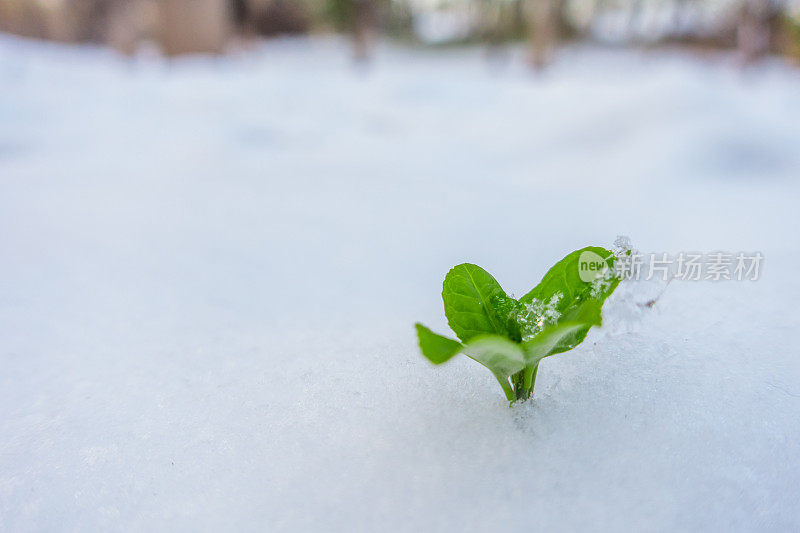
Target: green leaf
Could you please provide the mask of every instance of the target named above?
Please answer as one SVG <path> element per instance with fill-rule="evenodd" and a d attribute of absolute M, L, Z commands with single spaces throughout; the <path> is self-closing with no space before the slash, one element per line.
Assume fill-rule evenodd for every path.
<path fill-rule="evenodd" d="M 473 359 L 485 366 L 497 376 L 508 377 L 522 370 L 525 366 L 525 355 L 519 344 L 497 335 L 486 334 L 474 337 L 464 345 L 464 353 Z"/>
<path fill-rule="evenodd" d="M 515 342 L 521 342 L 522 338 L 522 332 L 519 320 L 520 315 L 524 312 L 524 308 L 518 301 L 511 297 L 504 295 L 497 295 L 492 301 L 492 308 L 500 323 L 505 330 L 505 336 Z"/>
<path fill-rule="evenodd" d="M 559 341 L 550 351 L 547 355 L 551 355 L 567 351 L 582 343 L 592 326 L 600 326 L 602 323 L 602 317 L 601 312 L 603 301 L 607 296 L 603 296 L 602 299 L 598 298 L 587 299 L 579 302 L 566 312 L 558 324 L 581 324 L 583 326 L 572 332 L 562 335 Z M 619 280 L 615 280 L 614 287 L 619 283 Z"/>
<path fill-rule="evenodd" d="M 542 359 L 557 352 L 553 351 L 562 343 L 566 343 L 575 338 L 575 334 L 581 331 L 585 328 L 587 332 L 591 326 L 581 322 L 563 322 L 548 327 L 531 340 L 522 343 L 522 347 L 524 351 L 527 366 L 534 366 Z"/>
<path fill-rule="evenodd" d="M 549 301 L 556 293 L 562 293 L 557 309 L 562 312 L 572 306 L 576 300 L 580 299 L 592 290 L 592 283 L 581 280 L 579 269 L 579 262 L 581 255 L 585 252 L 592 252 L 605 260 L 609 268 L 613 269 L 615 257 L 612 252 L 604 248 L 590 246 L 575 251 L 569 254 L 551 268 L 536 287 L 519 299 L 520 303 L 524 304 L 529 303 L 535 299 L 542 301 Z M 602 300 L 613 292 L 616 284 L 610 290 L 606 290 Z"/>
<path fill-rule="evenodd" d="M 461 341 L 466 342 L 478 335 L 487 334 L 507 335 L 505 320 L 498 313 L 498 307 L 508 302 L 508 297 L 499 284 L 489 273 L 476 265 L 465 263 L 455 267 L 448 272 L 444 281 L 442 294 L 445 314 L 451 327 Z"/>
<path fill-rule="evenodd" d="M 540 361 L 545 357 L 571 349 L 583 341 L 591 327 L 601 323 L 601 309 L 605 300 L 615 289 L 620 281 L 613 272 L 615 258 L 610 251 L 599 247 L 587 247 L 571 253 L 551 268 L 537 286 L 518 301 L 507 295 L 499 284 L 488 272 L 473 264 L 461 264 L 449 270 L 444 281 L 442 294 L 448 323 L 463 344 L 435 333 L 419 323 L 415 325 L 422 354 L 434 364 L 441 364 L 462 352 L 488 368 L 498 380 L 509 402 L 530 399 Z"/>
<path fill-rule="evenodd" d="M 438 365 L 447 361 L 457 354 L 463 349 L 463 345 L 459 342 L 435 333 L 420 323 L 416 323 L 415 326 L 417 332 L 420 348 L 424 356 L 433 363 Z"/>
<path fill-rule="evenodd" d="M 523 328 L 523 337 L 526 333 L 533 334 L 534 339 L 546 329 L 554 324 L 583 323 L 584 326 L 564 335 L 552 348 L 549 355 L 569 350 L 582 342 L 592 326 L 600 324 L 600 310 L 605 299 L 615 290 L 620 280 L 612 274 L 615 257 L 611 251 L 600 247 L 586 247 L 569 254 L 550 269 L 539 284 L 519 300 L 521 304 L 528 307 L 551 303 L 558 316 L 555 320 L 545 324 L 538 321 L 544 328 L 540 331 Z M 594 257 L 603 262 L 607 269 L 605 275 L 598 275 L 586 282 L 581 276 L 581 260 L 587 256 Z M 588 273 L 584 269 L 584 277 Z"/>

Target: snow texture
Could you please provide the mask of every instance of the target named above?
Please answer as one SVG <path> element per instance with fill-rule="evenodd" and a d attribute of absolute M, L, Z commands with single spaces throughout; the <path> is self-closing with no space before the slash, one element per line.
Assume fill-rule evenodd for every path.
<path fill-rule="evenodd" d="M 353 68 L 343 42 L 322 40 L 276 42 L 228 58 L 126 59 L 96 48 L 70 48 L 2 37 L 0 49 L 0 531 L 98 530 L 393 531 L 788 531 L 800 529 L 800 332 L 797 217 L 800 170 L 800 72 L 774 61 L 742 72 L 728 56 L 699 59 L 677 53 L 567 48 L 551 70 L 534 76 L 513 50 L 506 64 L 487 63 L 483 50 L 425 52 L 383 47 L 369 69 Z M 546 359 L 539 368 L 534 402 L 510 409 L 490 372 L 463 357 L 435 369 L 418 354 L 412 323 L 418 320 L 446 334 L 440 295 L 443 276 L 453 265 L 469 260 L 489 270 L 511 294 L 522 295 L 563 255 L 586 245 L 609 245 L 622 232 L 642 251 L 761 251 L 766 259 L 757 282 L 674 282 L 651 310 L 629 304 L 637 294 L 621 292 L 610 300 L 605 326 L 574 351 Z"/>

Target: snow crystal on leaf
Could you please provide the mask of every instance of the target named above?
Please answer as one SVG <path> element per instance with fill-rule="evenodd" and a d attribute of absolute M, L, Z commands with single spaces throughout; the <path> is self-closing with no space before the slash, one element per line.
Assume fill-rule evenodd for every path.
<path fill-rule="evenodd" d="M 534 337 L 548 325 L 555 324 L 561 315 L 558 309 L 558 305 L 563 296 L 562 292 L 555 292 L 547 302 L 534 298 L 528 303 L 524 304 L 523 311 L 518 317 L 523 341 L 528 340 Z"/>

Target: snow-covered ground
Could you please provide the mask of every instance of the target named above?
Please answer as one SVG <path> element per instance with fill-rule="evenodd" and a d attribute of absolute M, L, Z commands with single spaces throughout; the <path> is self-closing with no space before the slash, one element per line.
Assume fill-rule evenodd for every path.
<path fill-rule="evenodd" d="M 515 55 L 507 65 L 488 65 L 480 51 L 420 52 L 384 47 L 370 70 L 352 68 L 344 45 L 335 41 L 278 42 L 232 58 L 127 61 L 105 51 L 33 43 L 0 38 L 0 530 L 517 531 L 537 530 L 784 531 L 800 529 L 800 400 L 798 202 L 800 198 L 800 72 L 774 62 L 743 73 L 728 58 L 696 60 L 678 53 L 567 49 L 551 71 L 532 76 Z M 622 232 L 644 251 L 760 251 L 766 256 L 760 281 L 673 283 L 652 311 L 623 328 L 611 318 L 580 347 L 542 363 L 533 402 L 510 410 L 490 373 L 463 357 L 436 369 L 419 356 L 412 325 L 417 319 L 445 333 L 440 283 L 448 268 L 466 260 L 483 266 L 517 296 L 527 291 L 558 258 L 586 244 L 608 245 Z"/>

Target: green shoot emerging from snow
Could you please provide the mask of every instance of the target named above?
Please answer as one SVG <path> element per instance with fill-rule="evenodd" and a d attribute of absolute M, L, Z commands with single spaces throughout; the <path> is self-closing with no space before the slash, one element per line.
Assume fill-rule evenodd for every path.
<path fill-rule="evenodd" d="M 601 324 L 601 309 L 604 301 L 615 289 L 620 281 L 614 273 L 614 256 L 611 251 L 598 247 L 588 247 L 571 253 L 551 268 L 537 286 L 518 300 L 507 295 L 497 281 L 487 272 L 478 266 L 467 263 L 456 266 L 447 273 L 443 286 L 444 311 L 450 326 L 461 342 L 437 334 L 421 324 L 415 324 L 423 356 L 435 364 L 444 363 L 461 352 L 488 368 L 498 380 L 509 402 L 531 398 L 539 363 L 543 358 L 572 349 L 583 341 L 591 327 Z"/>

